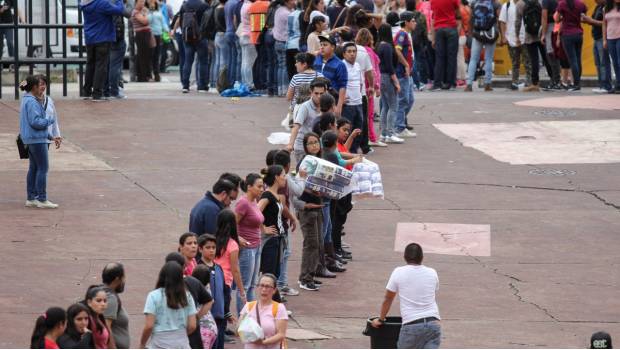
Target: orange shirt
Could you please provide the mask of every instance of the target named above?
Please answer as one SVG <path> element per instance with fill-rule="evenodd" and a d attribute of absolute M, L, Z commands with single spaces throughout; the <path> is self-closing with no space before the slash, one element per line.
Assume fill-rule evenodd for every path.
<path fill-rule="evenodd" d="M 258 0 L 251 4 L 248 9 L 248 12 L 250 20 L 250 42 L 255 45 L 257 44 L 257 40 L 261 32 L 265 25 L 268 9 L 270 2 L 265 0 Z"/>
<path fill-rule="evenodd" d="M 461 31 L 458 36 L 465 36 L 469 35 L 470 31 L 470 25 L 471 9 L 467 6 L 461 4 L 460 7 L 461 21 L 462 25 L 461 27 Z"/>

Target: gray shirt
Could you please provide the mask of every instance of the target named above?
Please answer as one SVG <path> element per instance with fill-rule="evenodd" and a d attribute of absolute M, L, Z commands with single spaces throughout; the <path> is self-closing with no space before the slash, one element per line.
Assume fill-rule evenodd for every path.
<path fill-rule="evenodd" d="M 300 127 L 296 137 L 294 146 L 294 150 L 299 151 L 303 151 L 303 139 L 307 133 L 312 132 L 313 127 L 317 118 L 321 111 L 315 105 L 312 99 L 310 99 L 302 104 L 294 118 L 293 122 L 300 125 Z"/>
<path fill-rule="evenodd" d="M 122 306 L 119 306 L 119 301 L 118 296 L 114 293 L 107 293 L 108 300 L 107 307 L 104 313 L 104 318 L 112 320 L 112 328 L 111 330 L 116 344 L 116 348 L 121 349 L 130 349 L 130 338 L 128 325 L 129 321 L 128 314 Z"/>

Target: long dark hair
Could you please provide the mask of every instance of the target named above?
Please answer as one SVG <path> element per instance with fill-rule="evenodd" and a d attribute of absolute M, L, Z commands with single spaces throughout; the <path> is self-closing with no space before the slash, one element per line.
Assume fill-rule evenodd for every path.
<path fill-rule="evenodd" d="M 155 289 L 164 288 L 167 301 L 167 306 L 172 309 L 178 309 L 186 307 L 188 305 L 188 301 L 186 295 L 185 283 L 183 277 L 183 267 L 175 261 L 169 261 L 164 264 L 160 271 L 158 280 Z"/>
<path fill-rule="evenodd" d="M 378 29 L 377 41 L 376 45 L 377 51 L 379 46 L 382 42 L 388 43 L 393 49 L 394 46 L 392 33 L 390 25 L 386 23 L 382 23 Z"/>
<path fill-rule="evenodd" d="M 616 4 L 614 0 L 607 0 L 606 3 L 605 7 L 605 11 L 606 13 L 611 11 L 615 6 L 619 12 L 620 10 L 620 4 Z"/>
<path fill-rule="evenodd" d="M 224 255 L 229 239 L 232 239 L 238 243 L 239 242 L 237 230 L 236 218 L 235 214 L 232 210 L 228 209 L 224 209 L 217 215 L 216 224 L 216 259 Z"/>
<path fill-rule="evenodd" d="M 248 187 L 253 186 L 254 186 L 257 180 L 262 179 L 261 175 L 260 175 L 256 173 L 249 173 L 243 181 L 241 182 L 240 186 L 243 191 L 247 193 Z"/>
<path fill-rule="evenodd" d="M 28 92 L 31 92 L 34 87 L 38 87 L 40 80 L 38 76 L 34 75 L 28 75 L 19 85 L 20 90 Z"/>
<path fill-rule="evenodd" d="M 310 16 L 311 12 L 318 9 L 317 7 L 321 0 L 311 0 L 306 9 L 305 10 L 304 16 L 303 19 L 305 22 L 309 22 L 310 20 Z"/>
<path fill-rule="evenodd" d="M 100 285 L 92 285 L 88 287 L 84 300 L 82 302 L 87 308 L 88 313 L 91 319 L 95 320 L 96 325 L 89 321 L 89 329 L 94 332 L 102 333 L 104 328 L 108 329 L 103 314 L 98 314 L 88 305 L 88 301 L 94 299 L 98 293 L 103 291 L 107 294 L 106 286 Z"/>
<path fill-rule="evenodd" d="M 59 307 L 50 307 L 44 314 L 39 316 L 36 320 L 35 326 L 31 338 L 31 342 L 30 349 L 44 349 L 45 347 L 44 342 L 45 334 L 52 329 L 58 325 L 66 321 L 67 317 L 65 310 Z"/>
<path fill-rule="evenodd" d="M 90 313 L 88 307 L 81 303 L 75 303 L 70 306 L 67 310 L 67 327 L 65 333 L 71 338 L 77 341 L 81 339 L 82 334 L 79 333 L 77 329 L 74 321 L 75 317 L 82 312 Z M 90 323 L 90 318 L 89 321 Z"/>

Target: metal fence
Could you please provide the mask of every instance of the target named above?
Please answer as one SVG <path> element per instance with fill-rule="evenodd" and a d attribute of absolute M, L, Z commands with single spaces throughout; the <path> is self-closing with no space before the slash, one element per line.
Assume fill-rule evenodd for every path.
<path fill-rule="evenodd" d="M 49 80 L 52 65 L 62 67 L 62 86 L 63 96 L 67 96 L 67 65 L 78 65 L 78 80 L 81 94 L 83 84 L 84 66 L 86 59 L 83 54 L 83 28 L 81 11 L 78 11 L 78 23 L 67 23 L 67 12 L 66 0 L 43 0 L 44 23 L 38 24 L 33 24 L 33 9 L 32 0 L 27 0 L 27 4 L 24 9 L 27 16 L 26 23 L 21 23 L 19 16 L 20 2 L 16 0 L 13 12 L 13 23 L 0 24 L 0 28 L 6 28 L 13 29 L 13 58 L 0 58 L 0 68 L 7 64 L 12 64 L 14 68 L 14 91 L 15 99 L 19 99 L 20 66 L 28 66 L 30 75 L 34 73 L 35 65 L 45 65 L 45 73 Z M 67 57 L 67 33 L 68 29 L 77 29 L 79 42 L 78 57 Z M 45 38 L 44 57 L 34 57 L 33 29 L 45 29 Z M 62 57 L 53 57 L 50 47 L 50 30 L 56 30 L 61 33 L 62 43 Z M 61 16 L 60 23 L 50 23 L 50 3 L 61 5 Z M 25 57 L 20 57 L 20 49 L 19 33 L 20 29 L 26 31 L 28 49 Z M 0 74 L 0 87 L 2 87 L 2 74 Z M 0 99 L 2 98 L 2 89 L 0 88 Z M 50 94 L 49 87 L 46 92 Z"/>

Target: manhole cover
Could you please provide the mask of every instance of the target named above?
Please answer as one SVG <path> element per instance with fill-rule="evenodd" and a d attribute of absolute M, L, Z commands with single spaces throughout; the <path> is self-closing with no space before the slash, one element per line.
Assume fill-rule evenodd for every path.
<path fill-rule="evenodd" d="M 529 171 L 530 176 L 531 175 L 539 175 L 558 176 L 564 176 L 575 175 L 576 171 L 564 169 L 533 169 Z"/>
<path fill-rule="evenodd" d="M 526 136 L 521 136 L 515 138 L 518 140 L 536 140 L 536 137 L 528 135 L 524 135 Z"/>
<path fill-rule="evenodd" d="M 545 110 L 543 110 L 535 111 L 534 114 L 537 115 L 547 117 L 562 117 L 575 116 L 576 112 L 575 111 L 567 110 L 543 109 Z"/>

